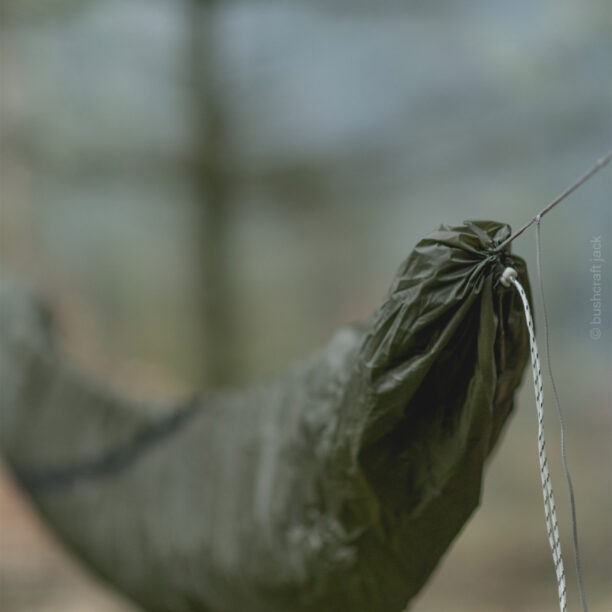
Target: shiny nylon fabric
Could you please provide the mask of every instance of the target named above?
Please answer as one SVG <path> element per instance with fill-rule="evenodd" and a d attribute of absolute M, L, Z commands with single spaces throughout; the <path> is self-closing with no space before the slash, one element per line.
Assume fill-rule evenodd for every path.
<path fill-rule="evenodd" d="M 358 357 L 358 369 L 341 417 L 340 432 L 353 431 L 345 459 L 347 472 L 358 468 L 363 497 L 372 500 L 373 504 L 347 503 L 345 511 L 349 521 L 375 525 L 369 532 L 372 546 L 385 549 L 386 570 L 381 571 L 385 578 L 370 586 L 374 593 L 388 579 L 386 609 L 402 610 L 406 600 L 416 593 L 478 503 L 485 460 L 492 449 L 511 410 L 514 390 L 519 385 L 528 356 L 528 338 L 518 297 L 498 282 L 505 265 L 515 266 L 522 282 L 528 287 L 525 263 L 519 258 L 493 252 L 492 247 L 511 235 L 508 226 L 490 222 L 468 222 L 462 227 L 443 227 L 419 243 L 400 268 L 387 298 L 374 317 Z M 376 575 L 372 568 L 363 568 L 362 575 Z M 374 600 L 367 610 L 377 609 Z M 395 590 L 398 599 L 390 599 Z M 375 556 L 363 555 L 366 561 Z M 381 560 L 373 562 L 380 568 Z"/>
<path fill-rule="evenodd" d="M 291 612 L 401 612 L 423 584 L 479 502 L 484 465 L 506 421 L 529 354 L 529 343 L 518 295 L 498 282 L 505 265 L 513 265 L 524 288 L 529 285 L 523 260 L 492 248 L 510 235 L 509 226 L 481 220 L 456 227 L 444 226 L 420 242 L 397 272 L 387 297 L 370 320 L 338 332 L 328 346 L 278 379 L 251 389 L 211 395 L 167 436 L 117 470 L 91 478 L 66 478 L 56 486 L 41 486 L 45 478 L 32 476 L 40 464 L 78 463 L 129 439 L 151 423 L 133 407 L 89 384 L 55 359 L 39 358 L 42 385 L 59 378 L 61 394 L 35 413 L 48 424 L 41 433 L 29 428 L 28 406 L 13 402 L 21 412 L 2 444 L 8 461 L 44 515 L 77 553 L 104 577 L 148 610 L 159 612 Z"/>

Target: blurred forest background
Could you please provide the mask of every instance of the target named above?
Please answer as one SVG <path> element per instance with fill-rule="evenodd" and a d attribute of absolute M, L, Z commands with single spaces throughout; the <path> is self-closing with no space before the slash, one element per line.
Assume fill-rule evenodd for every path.
<path fill-rule="evenodd" d="M 181 394 L 190 389 L 244 384 L 276 373 L 327 340 L 337 326 L 368 315 L 380 302 L 398 265 L 419 239 L 441 224 L 479 218 L 523 224 L 611 148 L 612 14 L 608 0 L 517 2 L 485 0 L 409 2 L 171 0 L 4 0 L 1 5 L 1 268 L 43 288 L 58 310 L 61 330 L 71 351 L 92 373 L 140 397 Z M 555 369 L 566 415 L 568 454 L 575 482 L 586 589 L 592 612 L 612 610 L 611 350 L 611 179 L 606 169 L 543 220 L 545 280 Z M 526 373 L 516 412 L 486 477 L 483 504 L 412 608 L 418 612 L 507 612 L 556 610 L 556 586 L 546 538 L 537 463 L 535 410 L 530 375 Z M 6 612 L 126 612 L 134 608 L 84 572 L 47 531 L 5 474 L 0 485 L 0 608 Z M 558 423 L 548 387 L 548 436 L 569 581 L 570 609 L 576 609 L 568 502 L 559 455 Z M 601 340 L 589 338 L 592 286 L 590 239 L 601 234 L 607 270 Z M 514 250 L 527 259 L 536 288 L 534 239 L 531 230 L 514 243 Z"/>

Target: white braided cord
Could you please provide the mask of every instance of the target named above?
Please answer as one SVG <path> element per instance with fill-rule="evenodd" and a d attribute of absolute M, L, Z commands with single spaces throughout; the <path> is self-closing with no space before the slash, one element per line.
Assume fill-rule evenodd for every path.
<path fill-rule="evenodd" d="M 538 424 L 538 451 L 545 512 L 545 517 L 548 539 L 552 554 L 557 580 L 560 611 L 566 612 L 567 608 L 566 593 L 566 583 L 563 559 L 561 549 L 555 503 L 548 464 L 545 442 L 543 416 L 543 390 L 540 364 L 535 335 L 534 327 L 527 296 L 520 282 L 515 278 L 510 278 L 510 282 L 515 286 L 521 298 L 523 304 L 530 342 L 532 371 L 536 401 Z"/>

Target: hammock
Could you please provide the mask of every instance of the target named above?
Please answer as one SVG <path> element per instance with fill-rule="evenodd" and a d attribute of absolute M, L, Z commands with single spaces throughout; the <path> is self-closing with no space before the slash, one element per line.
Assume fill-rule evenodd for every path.
<path fill-rule="evenodd" d="M 121 398 L 84 377 L 62 355 L 43 310 L 30 298 L 3 281 L 0 321 L 1 447 L 8 464 L 41 513 L 82 560 L 144 609 L 156 612 L 401 612 L 428 579 L 433 569 L 479 503 L 484 465 L 511 411 L 515 392 L 529 356 L 529 342 L 519 294 L 498 281 L 506 265 L 516 269 L 522 285 L 529 289 L 524 261 L 494 248 L 511 235 L 508 225 L 476 220 L 457 227 L 443 226 L 419 243 L 397 272 L 387 296 L 370 320 L 339 330 L 327 346 L 277 379 L 250 389 L 213 393 L 162 412 Z"/>

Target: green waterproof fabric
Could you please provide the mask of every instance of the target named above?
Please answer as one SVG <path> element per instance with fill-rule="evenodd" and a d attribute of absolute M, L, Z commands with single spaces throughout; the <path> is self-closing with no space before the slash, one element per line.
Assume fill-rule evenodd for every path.
<path fill-rule="evenodd" d="M 492 249 L 511 234 L 508 225 L 480 220 L 457 227 L 443 226 L 419 243 L 397 272 L 388 295 L 369 321 L 340 330 L 326 347 L 278 379 L 250 389 L 214 394 L 160 416 L 93 384 L 69 366 L 46 331 L 38 340 L 17 332 L 9 307 L 2 315 L 0 376 L 5 393 L 1 442 L 7 461 L 42 513 L 67 542 L 93 569 L 147 610 L 158 612 L 401 612 L 423 584 L 480 501 L 484 465 L 508 417 L 528 356 L 528 337 L 518 294 L 498 281 L 506 264 L 516 268 L 521 283 L 529 289 L 524 261 Z"/>

